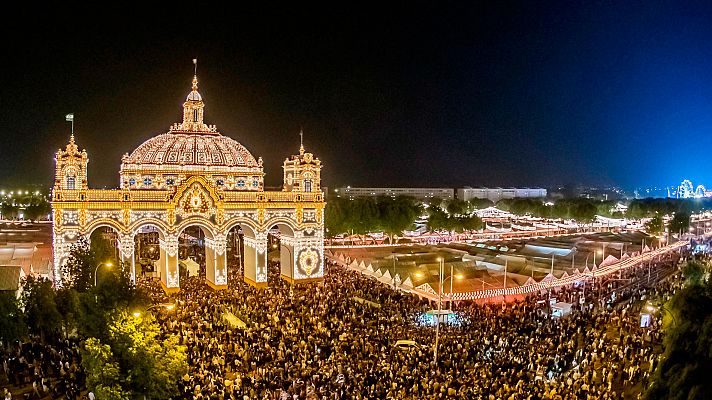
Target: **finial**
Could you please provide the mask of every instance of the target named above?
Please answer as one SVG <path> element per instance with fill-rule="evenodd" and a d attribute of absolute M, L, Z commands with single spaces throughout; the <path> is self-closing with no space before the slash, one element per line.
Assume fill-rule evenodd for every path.
<path fill-rule="evenodd" d="M 195 58 L 193 59 L 194 69 L 194 77 L 192 83 L 192 89 L 193 91 L 197 91 L 198 87 L 197 86 L 198 81 L 197 78 L 197 58 Z"/>
<path fill-rule="evenodd" d="M 300 127 L 300 155 L 303 155 L 305 151 L 304 149 L 303 142 L 303 129 L 304 128 Z"/>
<path fill-rule="evenodd" d="M 71 144 L 75 144 L 74 136 L 73 133 L 70 135 L 70 139 L 69 143 Z"/>

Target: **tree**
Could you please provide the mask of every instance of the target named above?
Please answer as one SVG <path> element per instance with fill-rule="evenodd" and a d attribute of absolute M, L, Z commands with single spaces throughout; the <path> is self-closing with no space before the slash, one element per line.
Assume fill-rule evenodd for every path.
<path fill-rule="evenodd" d="M 450 231 L 453 227 L 452 222 L 446 212 L 441 209 L 440 207 L 431 205 L 427 210 L 429 215 L 428 222 L 428 226 L 431 231 L 440 230 L 445 230 Z"/>
<path fill-rule="evenodd" d="M 661 234 L 664 230 L 664 222 L 662 216 L 657 213 L 652 219 L 645 224 L 645 227 L 648 233 L 654 235 Z"/>
<path fill-rule="evenodd" d="M 328 200 L 325 210 L 325 225 L 327 234 L 332 237 L 347 232 L 351 229 L 348 225 L 348 219 L 350 211 L 351 202 L 345 198 L 335 197 Z"/>
<path fill-rule="evenodd" d="M 446 209 L 450 216 L 457 216 L 469 214 L 470 210 L 470 204 L 465 201 L 457 199 L 451 199 L 447 204 Z"/>
<path fill-rule="evenodd" d="M 18 300 L 14 293 L 10 292 L 0 292 L 0 339 L 5 343 L 11 342 L 19 339 L 25 335 L 27 331 L 23 313 Z"/>
<path fill-rule="evenodd" d="M 86 238 L 82 236 L 76 243 L 71 246 L 69 256 L 65 264 L 61 266 L 62 276 L 62 286 L 74 289 L 78 292 L 82 293 L 87 291 L 93 283 L 94 273 L 95 269 L 98 264 L 95 255 L 92 251 Z"/>
<path fill-rule="evenodd" d="M 471 210 L 475 210 L 482 209 L 494 206 L 494 202 L 488 199 L 474 198 L 469 200 Z"/>
<path fill-rule="evenodd" d="M 114 314 L 108 330 L 108 336 L 104 344 L 96 339 L 87 340 L 84 349 L 82 362 L 87 374 L 87 384 L 90 390 L 100 390 L 102 386 L 107 386 L 124 397 L 115 398 L 133 398 L 164 399 L 178 395 L 178 378 L 187 372 L 186 348 L 179 345 L 174 335 L 163 341 L 158 340 L 159 326 L 150 314 L 135 317 L 124 310 Z"/>
<path fill-rule="evenodd" d="M 121 309 L 131 309 L 143 306 L 151 302 L 148 296 L 134 285 L 130 278 L 128 264 L 120 264 L 105 270 L 99 275 L 97 286 L 92 286 L 87 292 L 79 294 L 78 326 L 80 334 L 84 337 L 96 337 L 104 341 L 107 337 L 107 328 L 111 322 L 114 310 Z"/>
<path fill-rule="evenodd" d="M 421 213 L 421 207 L 411 198 L 403 196 L 399 196 L 393 199 L 385 197 L 378 199 L 379 217 L 379 222 L 380 228 L 389 236 L 389 243 L 393 244 L 393 239 L 394 235 L 400 235 L 405 230 L 412 226 L 414 222 Z"/>
<path fill-rule="evenodd" d="M 99 339 L 93 338 L 88 338 L 81 350 L 82 362 L 87 381 L 87 387 L 94 392 L 95 396 L 100 399 L 121 400 L 128 400 L 131 396 L 120 385 L 120 372 L 118 363 L 114 361 L 114 356 L 109 346 L 101 343 Z"/>
<path fill-rule="evenodd" d="M 692 273 L 698 277 L 687 276 L 687 285 L 675 293 L 662 309 L 670 315 L 670 319 L 665 319 L 664 353 L 660 362 L 653 373 L 651 385 L 644 395 L 647 400 L 669 399 L 673 400 L 702 399 L 712 399 L 712 382 L 709 378 L 709 372 L 712 368 L 712 296 L 712 287 L 710 279 L 701 278 L 701 265 L 688 265 L 685 269 L 685 273 Z"/>
<path fill-rule="evenodd" d="M 2 215 L 4 219 L 16 219 L 18 215 L 19 209 L 20 208 L 9 203 L 3 203 L 1 204 L 0 205 L 0 212 Z"/>
<path fill-rule="evenodd" d="M 453 229 L 458 232 L 477 230 L 482 228 L 482 220 L 474 214 L 469 216 L 453 217 L 450 218 L 454 218 Z"/>
<path fill-rule="evenodd" d="M 685 211 L 678 211 L 669 222 L 668 227 L 670 235 L 672 235 L 681 232 L 685 233 L 688 231 L 690 224 L 690 214 Z"/>
<path fill-rule="evenodd" d="M 363 197 L 352 200 L 351 208 L 347 222 L 348 226 L 357 234 L 362 235 L 372 232 L 378 229 L 379 219 L 379 212 L 378 205 L 375 198 L 371 197 Z"/>
<path fill-rule="evenodd" d="M 61 314 L 58 312 L 55 299 L 56 294 L 50 280 L 43 278 L 36 278 L 33 276 L 29 276 L 23 279 L 22 286 L 23 289 L 21 298 L 27 322 L 28 327 L 31 333 L 40 335 L 42 339 L 59 332 L 61 327 Z"/>
<path fill-rule="evenodd" d="M 32 220 L 37 220 L 47 216 L 51 210 L 51 206 L 46 200 L 42 199 L 38 201 L 36 200 L 29 205 L 25 208 L 25 219 Z"/>

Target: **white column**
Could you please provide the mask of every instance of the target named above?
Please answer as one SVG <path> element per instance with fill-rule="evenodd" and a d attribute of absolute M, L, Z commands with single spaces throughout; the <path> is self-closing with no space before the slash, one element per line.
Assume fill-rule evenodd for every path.
<path fill-rule="evenodd" d="M 121 261 L 129 266 L 130 270 L 131 281 L 135 284 L 136 278 L 135 259 L 134 254 L 135 245 L 134 236 L 130 234 L 126 234 L 124 235 L 119 235 L 119 250 Z"/>
<path fill-rule="evenodd" d="M 161 270 L 161 280 L 165 288 L 169 290 L 175 290 L 179 289 L 179 278 L 178 255 L 178 238 L 177 234 L 167 234 L 164 240 L 159 240 L 159 243 L 161 251 L 161 259 L 162 263 L 159 267 Z"/>

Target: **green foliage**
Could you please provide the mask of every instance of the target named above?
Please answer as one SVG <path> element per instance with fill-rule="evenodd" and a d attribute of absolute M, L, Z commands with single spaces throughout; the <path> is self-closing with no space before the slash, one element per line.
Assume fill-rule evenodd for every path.
<path fill-rule="evenodd" d="M 646 400 L 670 399 L 674 400 L 703 399 L 712 399 L 712 382 L 709 378 L 709 372 L 712 368 L 712 286 L 709 279 L 699 279 L 688 275 L 688 285 L 676 293 L 662 309 L 672 317 L 667 319 L 663 358 L 654 372 L 652 384 L 645 394 Z M 701 264 L 689 265 L 685 267 L 686 274 L 700 275 Z"/>
<path fill-rule="evenodd" d="M 669 222 L 668 226 L 669 234 L 674 235 L 680 233 L 687 233 L 690 225 L 690 213 L 686 211 L 678 211 Z"/>
<path fill-rule="evenodd" d="M 462 200 L 456 199 L 451 199 L 447 204 L 446 209 L 448 213 L 452 216 L 468 215 L 471 212 L 470 203 Z"/>
<path fill-rule="evenodd" d="M 27 327 L 24 320 L 24 316 L 21 310 L 19 301 L 13 292 L 0 292 L 0 340 L 6 343 L 14 341 L 23 337 L 27 331 Z"/>
<path fill-rule="evenodd" d="M 24 215 L 25 219 L 33 220 L 38 220 L 43 218 L 47 216 L 51 211 L 51 207 L 49 203 L 44 199 L 36 199 L 30 204 L 25 208 Z"/>
<path fill-rule="evenodd" d="M 674 213 L 684 212 L 689 214 L 703 210 L 709 210 L 712 206 L 712 199 L 707 198 L 699 199 L 685 199 L 663 198 L 646 198 L 644 199 L 635 199 L 629 204 L 626 217 L 636 219 L 646 217 L 653 217 L 656 213 L 662 215 L 670 215 Z"/>
<path fill-rule="evenodd" d="M 443 230 L 461 232 L 468 230 L 474 230 L 481 229 L 483 224 L 480 218 L 473 214 L 472 215 L 462 214 L 455 215 L 449 214 L 439 207 L 432 206 L 428 208 L 429 217 L 428 222 L 430 230 Z"/>
<path fill-rule="evenodd" d="M 19 207 L 15 206 L 10 203 L 3 203 L 1 204 L 0 205 L 0 212 L 2 215 L 4 219 L 16 219 L 18 215 L 19 211 Z"/>
<path fill-rule="evenodd" d="M 655 235 L 660 234 L 664 232 L 664 222 L 662 216 L 657 213 L 651 220 L 646 223 L 645 227 L 648 233 Z"/>
<path fill-rule="evenodd" d="M 76 313 L 79 332 L 83 337 L 95 337 L 105 340 L 107 329 L 111 319 L 112 312 L 117 309 L 131 309 L 142 306 L 151 302 L 146 294 L 138 289 L 131 281 L 129 273 L 129 266 L 121 264 L 110 268 L 100 268 L 97 287 L 91 287 L 87 292 L 79 294 L 79 307 Z"/>
<path fill-rule="evenodd" d="M 470 200 L 469 201 L 470 205 L 469 206 L 471 210 L 475 210 L 482 209 L 494 206 L 494 202 L 488 199 L 484 199 L 474 198 Z"/>
<path fill-rule="evenodd" d="M 178 378 L 187 372 L 186 347 L 178 345 L 175 335 L 163 341 L 158 340 L 159 328 L 150 314 L 136 318 L 124 310 L 115 314 L 109 326 L 107 338 L 104 345 L 98 339 L 88 339 L 85 345 L 82 362 L 87 374 L 87 384 L 90 389 L 97 390 L 101 384 L 110 387 L 119 394 L 127 396 L 118 398 L 134 398 L 165 399 L 179 394 L 177 384 Z"/>
<path fill-rule="evenodd" d="M 84 237 L 81 237 L 76 243 L 72 245 L 68 259 L 61 268 L 62 274 L 62 286 L 75 290 L 81 293 L 86 292 L 93 284 L 94 273 L 95 269 L 98 264 L 94 253 L 90 248 L 88 240 Z"/>
<path fill-rule="evenodd" d="M 428 219 L 428 226 L 431 231 L 440 230 L 445 230 L 450 231 L 453 227 L 453 221 L 446 212 L 439 207 L 431 205 L 427 210 L 429 216 Z"/>
<path fill-rule="evenodd" d="M 50 280 L 43 278 L 36 278 L 32 276 L 28 276 L 23 280 L 22 285 L 23 291 L 21 296 L 21 300 L 24 310 L 28 328 L 31 333 L 40 335 L 43 339 L 48 336 L 59 332 L 61 327 L 62 317 L 57 309 L 56 300 L 56 294 Z"/>
<path fill-rule="evenodd" d="M 101 399 L 124 400 L 128 400 L 131 396 L 121 386 L 121 377 L 118 363 L 114 361 L 114 357 L 112 352 L 110 346 L 101 343 L 100 339 L 90 338 L 86 340 L 81 351 L 83 368 L 86 375 L 87 383 L 87 387 L 94 392 L 97 398 Z"/>
<path fill-rule="evenodd" d="M 401 196 L 394 198 L 383 197 L 378 199 L 379 227 L 389 236 L 389 241 L 393 244 L 393 236 L 402 234 L 403 231 L 411 227 L 422 212 L 421 206 L 415 202 L 412 198 Z"/>
<path fill-rule="evenodd" d="M 683 270 L 684 275 L 686 279 L 686 284 L 689 286 L 698 286 L 704 284 L 704 281 L 706 269 L 705 265 L 700 262 L 695 260 L 690 260 L 692 261 L 687 262 Z"/>
<path fill-rule="evenodd" d="M 518 215 L 530 215 L 536 217 L 549 218 L 573 219 L 583 222 L 589 222 L 593 220 L 596 215 L 611 215 L 610 208 L 614 205 L 610 201 L 598 201 L 585 198 L 564 199 L 560 199 L 555 202 L 553 206 L 549 206 L 545 205 L 542 199 L 522 198 L 516 198 L 514 199 L 505 199 L 501 200 L 497 203 L 496 207 L 504 211 L 508 211 Z"/>
<path fill-rule="evenodd" d="M 348 199 L 333 197 L 328 200 L 325 209 L 325 226 L 328 236 L 333 236 L 348 232 L 349 232 L 351 228 L 348 224 L 348 217 L 350 210 L 350 203 Z"/>
<path fill-rule="evenodd" d="M 413 199 L 408 197 L 399 196 L 395 198 L 385 197 L 374 198 L 370 197 L 357 198 L 353 200 L 339 198 L 332 198 L 328 200 L 325 212 L 325 223 L 328 235 L 333 236 L 344 233 L 353 233 L 363 235 L 373 232 L 382 231 L 387 234 L 392 241 L 393 236 L 401 234 L 404 230 L 408 229 L 422 213 L 422 206 Z"/>

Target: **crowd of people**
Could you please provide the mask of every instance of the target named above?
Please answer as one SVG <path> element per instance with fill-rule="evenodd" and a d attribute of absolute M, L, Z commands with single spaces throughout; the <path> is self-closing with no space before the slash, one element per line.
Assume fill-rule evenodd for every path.
<path fill-rule="evenodd" d="M 670 283 L 663 283 L 652 289 L 642 286 L 623 285 L 624 280 L 599 281 L 580 303 L 581 288 L 564 289 L 556 293 L 559 299 L 574 302 L 574 313 L 564 318 L 551 318 L 543 294 L 505 305 L 455 304 L 456 311 L 466 317 L 459 326 L 441 326 L 437 364 L 433 355 L 434 333 L 432 326 L 423 326 L 421 315 L 432 307 L 427 301 L 396 291 L 371 279 L 330 262 L 323 283 L 292 286 L 278 278 L 278 264 L 269 265 L 273 272 L 267 289 L 259 290 L 242 283 L 238 269 L 231 269 L 230 289 L 218 292 L 209 289 L 198 276 L 181 282 L 182 290 L 170 299 L 153 283 L 156 302 L 174 301 L 175 311 L 158 314 L 165 335 L 177 335 L 188 350 L 190 372 L 180 380 L 182 399 L 373 399 L 440 398 L 505 399 L 624 399 L 641 392 L 660 356 L 658 325 L 651 328 L 640 328 L 635 303 L 645 296 L 660 295 L 674 289 Z M 396 340 L 413 340 L 417 345 L 406 351 L 395 346 Z M 625 273 L 632 278 L 642 278 L 643 267 Z M 227 315 L 237 316 L 247 326 L 237 327 Z"/>
<path fill-rule="evenodd" d="M 639 327 L 639 305 L 645 298 L 670 296 L 681 279 L 655 280 L 643 284 L 648 265 L 625 272 L 628 279 L 600 280 L 593 287 L 564 288 L 555 293 L 558 299 L 574 304 L 571 315 L 555 319 L 549 312 L 548 292 L 504 304 L 454 303 L 458 325 L 441 325 L 436 362 L 434 355 L 435 334 L 432 324 L 422 324 L 423 314 L 434 306 L 426 300 L 397 290 L 329 261 L 323 282 L 291 285 L 279 277 L 279 265 L 271 262 L 268 287 L 260 290 L 242 282 L 239 265 L 229 265 L 229 289 L 214 292 L 200 276 L 182 279 L 180 292 L 167 296 L 156 279 L 143 278 L 138 281 L 156 303 L 174 303 L 175 308 L 153 310 L 164 338 L 175 334 L 187 350 L 189 372 L 178 379 L 181 399 L 468 399 L 635 399 L 645 387 L 661 353 L 659 323 L 646 328 Z M 76 342 L 65 342 L 58 347 L 33 345 L 10 348 L 1 353 L 4 371 L 14 385 L 31 384 L 40 387 L 42 396 L 53 390 L 75 400 L 83 383 Z M 678 265 L 675 258 L 656 260 L 656 270 Z M 395 345 L 398 340 L 411 340 L 416 344 L 405 349 Z"/>
<path fill-rule="evenodd" d="M 2 391 L 2 398 L 8 400 L 12 399 L 13 387 L 15 393 L 21 393 L 24 399 L 62 398 L 75 399 L 80 398 L 81 390 L 85 383 L 85 379 L 80 363 L 79 347 L 76 340 L 64 340 L 55 342 L 51 344 L 43 343 L 37 337 L 28 342 L 4 343 L 0 350 L 0 355 L 4 376 L 7 381 Z"/>

